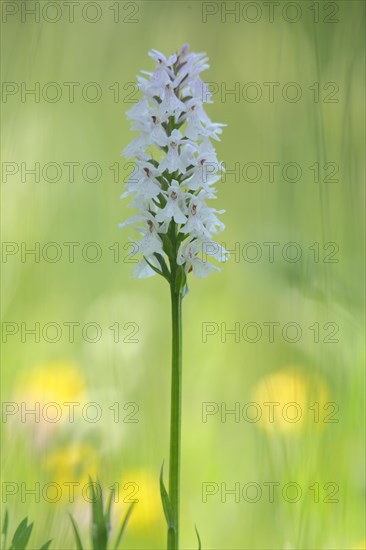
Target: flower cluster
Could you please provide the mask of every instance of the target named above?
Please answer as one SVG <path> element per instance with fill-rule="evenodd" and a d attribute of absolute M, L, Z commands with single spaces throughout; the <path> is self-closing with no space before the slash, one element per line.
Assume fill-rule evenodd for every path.
<path fill-rule="evenodd" d="M 212 123 L 204 109 L 204 104 L 213 102 L 207 86 L 200 78 L 200 73 L 208 68 L 206 54 L 190 53 L 186 44 L 180 52 L 167 58 L 155 49 L 148 54 L 157 62 L 154 72 L 142 71 L 143 76 L 137 76 L 139 87 L 144 94 L 142 99 L 127 112 L 127 116 L 132 122 L 132 129 L 141 132 L 123 151 L 125 158 L 136 158 L 136 167 L 127 184 L 126 191 L 121 197 L 133 196 L 130 206 L 139 211 L 119 227 L 131 226 L 141 234 L 142 238 L 137 245 L 143 258 L 134 269 L 134 277 L 147 277 L 159 273 L 169 280 L 180 274 L 185 280 L 188 273 L 192 271 L 196 277 L 204 277 L 218 268 L 206 259 L 212 257 L 219 261 L 226 261 L 227 253 L 220 245 L 212 240 L 212 236 L 222 230 L 225 225 L 216 217 L 223 212 L 207 206 L 206 200 L 216 198 L 215 184 L 220 177 L 221 167 L 211 140 L 219 140 L 223 124 Z"/>

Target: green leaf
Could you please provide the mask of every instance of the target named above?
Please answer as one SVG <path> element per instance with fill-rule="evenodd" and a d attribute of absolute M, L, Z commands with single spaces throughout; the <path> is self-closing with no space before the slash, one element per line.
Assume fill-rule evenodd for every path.
<path fill-rule="evenodd" d="M 158 161 L 155 160 L 151 158 L 147 161 L 150 163 L 155 167 L 157 168 L 159 165 Z"/>
<path fill-rule="evenodd" d="M 176 237 L 176 225 L 173 218 L 172 218 L 169 224 L 168 228 L 167 233 L 170 237 L 173 243 Z"/>
<path fill-rule="evenodd" d="M 175 527 L 175 523 L 173 510 L 169 496 L 164 484 L 163 477 L 163 472 L 164 462 L 161 467 L 160 480 L 160 490 L 163 508 L 168 527 L 168 547 L 170 548 L 172 543 L 174 544 Z"/>
<path fill-rule="evenodd" d="M 108 500 L 105 516 L 105 523 L 107 530 L 108 534 L 110 532 L 111 528 L 111 523 L 110 518 L 111 516 L 112 504 L 115 493 L 115 488 L 113 485 L 110 489 L 110 494 Z"/>
<path fill-rule="evenodd" d="M 160 265 L 162 272 L 163 277 L 169 282 L 170 282 L 170 273 L 165 261 L 162 255 L 158 253 L 154 253 L 154 255 L 158 261 Z"/>
<path fill-rule="evenodd" d="M 39 550 L 48 550 L 49 547 L 52 541 L 52 539 L 51 539 L 45 543 Z"/>
<path fill-rule="evenodd" d="M 144 255 L 144 259 L 149 266 L 154 271 L 158 274 L 163 276 L 163 273 L 150 262 L 149 262 L 145 256 Z"/>
<path fill-rule="evenodd" d="M 29 526 L 27 517 L 21 521 L 16 530 L 13 537 L 11 545 L 11 550 L 24 550 L 28 543 L 33 527 L 33 522 Z"/>
<path fill-rule="evenodd" d="M 175 286 L 175 291 L 180 294 L 183 294 L 184 289 L 186 285 L 187 278 L 184 267 L 183 266 L 179 266 L 176 277 Z"/>
<path fill-rule="evenodd" d="M 163 243 L 163 249 L 164 251 L 170 259 L 173 258 L 174 258 L 174 252 L 172 243 L 170 239 L 167 234 L 159 234 L 160 237 Z"/>
<path fill-rule="evenodd" d="M 101 486 L 98 480 L 94 483 L 89 477 L 93 495 L 92 504 L 92 534 L 93 550 L 107 550 L 108 532 L 105 520 L 103 509 L 103 495 Z M 97 493 L 95 490 L 96 487 Z"/>
<path fill-rule="evenodd" d="M 78 527 L 72 515 L 70 513 L 69 515 L 72 525 L 74 534 L 77 548 L 77 550 L 83 550 L 83 548 L 79 532 Z"/>
<path fill-rule="evenodd" d="M 129 519 L 131 515 L 136 502 L 132 502 L 127 511 L 125 516 L 122 521 L 120 529 L 115 543 L 114 550 L 117 550 L 122 539 L 124 533 L 126 529 Z"/>
<path fill-rule="evenodd" d="M 7 535 L 9 522 L 8 509 L 6 509 L 5 512 L 3 522 L 2 530 L 2 534 L 6 536 Z"/>
<path fill-rule="evenodd" d="M 196 525 L 195 528 L 195 529 L 198 541 L 198 550 L 201 550 L 202 549 L 200 536 Z"/>
<path fill-rule="evenodd" d="M 184 298 L 189 292 L 189 288 L 187 283 L 186 283 L 183 288 L 182 293 L 182 298 Z"/>
<path fill-rule="evenodd" d="M 5 511 L 2 528 L 2 532 L 3 538 L 4 548 L 6 548 L 6 544 L 8 529 L 9 522 L 8 509 L 5 510 Z"/>

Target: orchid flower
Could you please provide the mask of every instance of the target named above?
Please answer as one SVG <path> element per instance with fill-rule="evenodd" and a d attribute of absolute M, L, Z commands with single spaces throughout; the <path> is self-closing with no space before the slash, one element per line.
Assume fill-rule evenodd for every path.
<path fill-rule="evenodd" d="M 179 532 L 181 416 L 182 338 L 181 306 L 183 298 L 187 292 L 187 279 L 190 273 L 200 278 L 220 270 L 211 260 L 225 262 L 229 253 L 213 240 L 213 236 L 225 228 L 219 217 L 224 211 L 208 206 L 207 201 L 216 199 L 216 190 L 214 186 L 223 170 L 217 159 L 212 140 L 219 142 L 223 124 L 213 123 L 205 112 L 205 103 L 211 103 L 213 98 L 199 75 L 208 67 L 206 54 L 189 53 L 189 48 L 186 44 L 179 53 L 166 57 L 155 49 L 149 54 L 156 63 L 154 72 L 145 71 L 138 78 L 138 83 L 143 95 L 142 99 L 126 113 L 133 129 L 141 133 L 122 151 L 125 158 L 136 158 L 136 168 L 128 181 L 123 198 L 132 196 L 131 207 L 137 209 L 137 213 L 121 224 L 121 228 L 129 226 L 141 234 L 141 239 L 137 244 L 143 259 L 133 269 L 134 277 L 143 278 L 159 274 L 169 282 L 171 293 L 172 315 L 172 358 L 169 493 L 165 488 L 162 468 L 160 482 L 162 501 L 168 528 L 167 543 L 168 550 L 179 550 Z"/>

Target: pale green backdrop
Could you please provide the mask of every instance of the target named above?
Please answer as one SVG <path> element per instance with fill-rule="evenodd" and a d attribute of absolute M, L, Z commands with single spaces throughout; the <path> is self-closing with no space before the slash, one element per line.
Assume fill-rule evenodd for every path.
<path fill-rule="evenodd" d="M 80 494 L 89 474 L 98 475 L 104 487 L 118 482 L 124 501 L 137 483 L 139 503 L 124 548 L 164 548 L 165 530 L 159 497 L 158 477 L 162 461 L 168 459 L 170 356 L 169 291 L 164 280 L 132 280 L 127 231 L 120 232 L 117 225 L 131 213 L 119 196 L 131 167 L 119 154 L 133 137 L 124 113 L 139 96 L 132 84 L 138 71 L 154 67 L 147 53 L 153 47 L 168 55 L 188 41 L 193 51 L 206 51 L 212 65 L 205 75 L 215 93 L 209 116 L 228 125 L 216 150 L 228 170 L 239 170 L 218 184 L 217 208 L 225 208 L 226 231 L 219 240 L 235 251 L 221 273 L 204 280 L 192 280 L 184 306 L 184 395 L 182 495 L 182 548 L 197 548 L 194 527 L 197 523 L 205 549 L 344 549 L 364 547 L 364 356 L 363 352 L 364 150 L 364 2 L 279 2 L 271 19 L 267 3 L 163 1 L 76 3 L 73 19 L 65 3 L 35 2 L 2 3 L 2 120 L 2 239 L 2 315 L 3 319 L 2 398 L 7 403 L 2 425 L 4 498 L 13 527 L 27 513 L 35 523 L 32 549 L 52 536 L 56 549 L 74 548 L 67 510 L 74 513 L 86 535 L 89 506 Z M 303 413 L 298 423 L 283 419 L 271 425 L 265 401 L 285 404 L 294 401 Z M 247 323 L 258 323 L 262 332 L 256 343 L 244 340 Z M 297 323 L 302 332 L 298 342 L 290 342 L 294 332 L 282 333 L 287 323 Z M 296 483 L 302 492 L 298 502 L 290 502 L 295 493 L 282 494 L 287 483 Z M 25 413 L 23 403 L 41 405 L 39 422 Z M 80 402 L 74 423 L 68 422 L 66 402 Z M 65 482 L 79 482 L 74 503 L 69 503 Z M 62 498 L 56 503 L 46 502 L 53 498 L 51 482 L 62 488 Z M 254 402 L 261 408 L 262 421 L 250 422 L 257 410 L 246 405 Z M 72 343 L 64 323 L 78 323 Z M 202 422 L 202 408 L 209 402 L 214 412 Z M 25 10 L 38 3 L 39 22 Z M 92 401 L 99 405 L 80 416 L 82 406 Z M 239 341 L 223 330 L 236 327 L 240 330 Z M 39 322 L 40 338 L 25 332 Z M 92 343 L 95 333 L 91 322 L 102 329 L 100 340 Z M 279 323 L 270 343 L 268 324 Z M 47 419 L 61 410 L 62 420 L 52 423 Z M 274 497 L 270 503 L 268 483 L 276 483 Z M 42 409 L 48 402 L 57 402 L 62 409 Z M 39 162 L 39 182 L 29 171 Z M 240 417 L 225 414 L 225 408 L 240 410 Z M 69 261 L 70 243 L 75 243 L 74 262 Z M 203 341 L 206 322 L 214 333 Z M 269 257 L 269 242 L 276 243 L 273 257 Z M 92 423 L 93 416 L 101 409 L 103 418 Z M 276 163 L 271 182 L 268 163 Z M 208 481 L 213 494 L 204 499 Z M 25 249 L 36 249 L 36 255 L 25 254 Z M 301 260 L 289 261 L 300 250 Z M 225 495 L 225 488 L 241 492 Z M 98 250 L 102 258 L 91 261 Z M 224 10 L 239 9 L 233 16 Z M 118 503 L 117 512 L 128 505 Z M 93 102 L 97 90 L 102 96 Z"/>

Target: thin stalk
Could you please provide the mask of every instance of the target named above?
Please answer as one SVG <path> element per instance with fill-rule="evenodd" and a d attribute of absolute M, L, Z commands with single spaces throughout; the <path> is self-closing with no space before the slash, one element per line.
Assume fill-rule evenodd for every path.
<path fill-rule="evenodd" d="M 181 406 L 182 384 L 182 307 L 182 295 L 180 289 L 175 289 L 176 272 L 175 268 L 172 273 L 171 284 L 172 337 L 172 365 L 171 388 L 171 413 L 170 436 L 170 452 L 169 475 L 169 495 L 173 512 L 175 528 L 174 536 L 169 536 L 167 546 L 168 550 L 179 550 L 179 518 L 180 496 L 180 464 L 181 442 Z"/>

